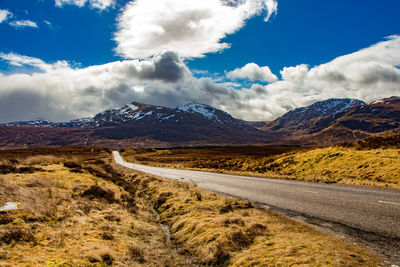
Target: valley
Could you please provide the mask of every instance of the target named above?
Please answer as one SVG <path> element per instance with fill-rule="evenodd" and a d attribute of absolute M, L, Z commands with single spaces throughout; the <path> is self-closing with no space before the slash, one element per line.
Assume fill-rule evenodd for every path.
<path fill-rule="evenodd" d="M 49 148 L 1 151 L 1 169 L 0 202 L 17 202 L 19 210 L 0 212 L 0 240 L 1 244 L 0 263 L 5 266 L 49 265 L 54 266 L 189 266 L 200 265 L 223 266 L 229 265 L 238 266 L 293 264 L 320 265 L 348 265 L 378 266 L 382 260 L 370 252 L 343 239 L 321 233 L 309 227 L 282 216 L 273 211 L 263 210 L 249 202 L 213 193 L 194 186 L 157 177 L 121 167 L 113 162 L 110 152 L 101 148 L 65 147 L 61 148 Z M 163 229 L 169 227 L 170 238 Z"/>
<path fill-rule="evenodd" d="M 182 169 L 211 171 L 212 172 L 253 176 L 292 180 L 306 181 L 331 184 L 342 184 L 367 186 L 385 188 L 400 189 L 400 178 L 398 170 L 400 163 L 400 134 L 384 137 L 366 139 L 362 141 L 329 147 L 317 148 L 267 146 L 261 147 L 218 147 L 155 149 L 139 149 L 125 148 L 121 153 L 127 161 L 144 165 Z"/>

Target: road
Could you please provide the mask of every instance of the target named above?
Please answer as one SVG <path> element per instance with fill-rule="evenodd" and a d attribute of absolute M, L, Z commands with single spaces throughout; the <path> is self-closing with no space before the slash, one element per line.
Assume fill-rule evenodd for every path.
<path fill-rule="evenodd" d="M 154 175 L 194 184 L 201 188 L 249 200 L 267 208 L 280 211 L 293 217 L 305 218 L 305 221 L 316 222 L 317 225 L 330 226 L 332 230 L 337 231 L 339 226 L 345 234 L 349 234 L 365 240 L 371 241 L 367 245 L 371 247 L 377 244 L 384 250 L 395 250 L 390 257 L 399 260 L 400 236 L 400 191 L 341 185 L 332 185 L 275 179 L 261 178 L 196 171 L 152 167 L 129 163 L 125 162 L 118 152 L 113 152 L 116 162 L 126 167 Z"/>

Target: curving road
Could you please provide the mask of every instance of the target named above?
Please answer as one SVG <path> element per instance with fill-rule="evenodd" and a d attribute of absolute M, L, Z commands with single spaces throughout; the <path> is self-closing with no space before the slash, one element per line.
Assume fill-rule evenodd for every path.
<path fill-rule="evenodd" d="M 116 162 L 126 167 L 154 175 L 195 184 L 199 187 L 216 192 L 234 196 L 254 202 L 264 207 L 280 211 L 293 217 L 299 217 L 308 222 L 321 226 L 326 226 L 335 232 L 340 231 L 344 234 L 365 242 L 374 250 L 378 249 L 392 260 L 399 261 L 400 253 L 400 191 L 341 185 L 330 185 L 306 182 L 261 178 L 196 171 L 162 168 L 139 165 L 125 162 L 116 150 L 114 156 Z"/>

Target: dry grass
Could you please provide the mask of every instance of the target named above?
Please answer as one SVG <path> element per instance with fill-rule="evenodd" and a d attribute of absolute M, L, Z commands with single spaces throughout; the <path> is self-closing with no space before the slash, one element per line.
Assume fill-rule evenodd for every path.
<path fill-rule="evenodd" d="M 266 148 L 229 149 L 187 149 L 157 150 L 141 150 L 127 149 L 122 153 L 125 159 L 142 164 L 166 167 L 200 170 L 265 177 L 269 177 L 328 183 L 338 183 L 384 187 L 400 189 L 400 174 L 397 169 L 400 164 L 400 149 L 396 139 L 391 138 L 389 143 L 380 139 L 374 141 L 368 140 L 354 144 L 322 148 L 306 149 L 292 148 L 288 151 L 271 148 L 271 152 Z M 257 153 L 251 153 L 251 149 L 254 149 Z"/>
<path fill-rule="evenodd" d="M 18 162 L 13 165 L 30 163 L 41 167 L 41 170 L 30 173 L 11 173 L 0 175 L 0 203 L 11 201 L 18 202 L 21 210 L 0 213 L 0 266 L 134 266 L 138 265 L 151 266 L 180 266 L 185 265 L 184 257 L 172 253 L 170 248 L 165 243 L 164 234 L 158 223 L 156 216 L 147 199 L 136 195 L 135 174 L 124 175 L 110 169 L 110 156 L 106 150 L 81 156 L 45 155 L 29 155 L 28 150 L 25 156 L 20 153 L 16 156 Z M 73 172 L 78 166 L 71 166 L 71 161 L 82 167 L 80 173 Z M 49 159 L 41 164 L 41 159 Z M 67 163 L 67 167 L 59 163 Z"/>
<path fill-rule="evenodd" d="M 12 162 L 14 156 L 8 154 L 7 163 L 17 168 L 28 157 L 43 157 L 47 153 L 60 159 L 60 164 L 30 160 L 39 169 L 31 173 L 8 173 L 0 176 L 0 202 L 11 201 L 19 202 L 21 209 L 13 212 L 0 213 L 0 266 L 190 266 L 194 265 L 231 266 L 321 265 L 340 266 L 376 266 L 378 259 L 359 247 L 355 247 L 341 240 L 317 232 L 296 222 L 287 219 L 273 212 L 257 209 L 250 203 L 219 195 L 184 184 L 137 173 L 114 164 L 108 151 L 100 150 L 93 153 L 81 149 L 79 154 L 70 151 L 67 156 L 57 150 L 35 155 L 28 151 L 25 156 L 20 151 L 14 155 L 18 162 Z M 172 247 L 167 244 L 154 209 L 160 213 L 161 223 L 170 226 Z"/>
<path fill-rule="evenodd" d="M 295 265 L 318 266 L 377 266 L 377 258 L 367 253 L 364 249 L 348 244 L 343 240 L 337 239 L 321 233 L 291 220 L 282 217 L 274 212 L 257 209 L 247 202 L 219 195 L 191 186 L 177 182 L 172 182 L 168 180 L 148 178 L 141 185 L 149 191 L 155 207 L 160 214 L 162 223 L 167 224 L 171 227 L 172 238 L 180 253 L 199 259 L 197 263 L 201 265 L 224 266 L 291 266 Z"/>
<path fill-rule="evenodd" d="M 400 166 L 400 149 L 378 149 L 358 150 L 353 148 L 335 147 L 329 147 L 327 148 L 315 149 L 310 151 L 285 155 L 265 166 L 275 173 L 277 173 L 302 180 L 323 182 L 328 183 L 339 183 L 378 186 L 395 188 L 400 189 L 400 174 L 397 167 Z"/>

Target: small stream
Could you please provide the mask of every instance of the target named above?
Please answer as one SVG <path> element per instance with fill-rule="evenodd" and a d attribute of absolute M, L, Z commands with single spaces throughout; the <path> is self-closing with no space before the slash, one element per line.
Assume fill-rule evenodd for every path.
<path fill-rule="evenodd" d="M 160 221 L 160 215 L 151 205 L 151 208 L 154 213 L 156 217 L 156 219 L 160 226 L 163 231 L 165 238 L 165 242 L 168 247 L 171 247 L 171 236 L 170 227 L 167 225 L 163 225 Z M 177 251 L 175 247 L 173 250 L 174 253 L 177 253 Z"/>

